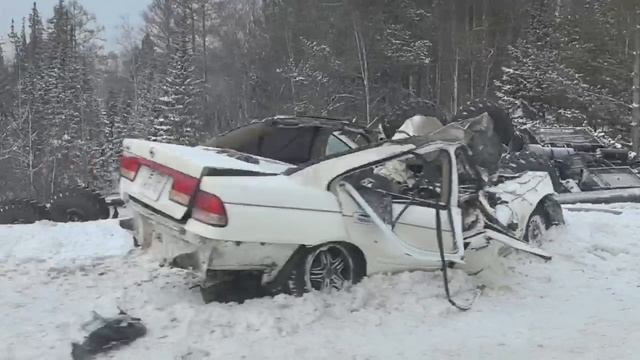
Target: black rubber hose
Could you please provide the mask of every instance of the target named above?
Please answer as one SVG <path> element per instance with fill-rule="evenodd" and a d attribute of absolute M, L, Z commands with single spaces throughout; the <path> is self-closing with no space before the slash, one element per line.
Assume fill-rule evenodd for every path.
<path fill-rule="evenodd" d="M 472 305 L 466 306 L 462 306 L 456 303 L 451 297 L 448 282 L 447 264 L 445 259 L 443 243 L 442 234 L 441 219 L 440 210 L 436 208 L 436 225 L 437 239 L 442 267 L 443 276 L 444 282 L 444 287 L 447 299 L 450 304 L 456 308 L 462 311 L 466 311 L 470 309 Z"/>

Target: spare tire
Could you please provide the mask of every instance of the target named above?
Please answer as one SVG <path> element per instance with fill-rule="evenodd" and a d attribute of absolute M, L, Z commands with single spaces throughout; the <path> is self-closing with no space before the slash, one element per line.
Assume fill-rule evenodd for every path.
<path fill-rule="evenodd" d="M 477 99 L 471 101 L 459 108 L 453 119 L 454 122 L 465 120 L 476 117 L 484 113 L 486 113 L 492 118 L 494 130 L 504 145 L 509 145 L 514 137 L 514 127 L 509 113 L 501 106 L 497 103 L 487 99 Z"/>
<path fill-rule="evenodd" d="M 382 123 L 382 128 L 384 135 L 389 140 L 404 123 L 408 119 L 419 114 L 426 117 L 436 117 L 442 124 L 446 124 L 446 116 L 435 103 L 424 99 L 414 98 L 403 102 L 392 110 L 391 112 Z"/>
<path fill-rule="evenodd" d="M 26 199 L 17 199 L 2 202 L 0 205 L 0 224 L 6 225 L 7 224 L 31 224 L 41 220 L 45 220 L 49 218 L 46 206 L 40 204 L 35 201 Z"/>
<path fill-rule="evenodd" d="M 51 219 L 56 222 L 83 222 L 109 218 L 109 209 L 105 199 L 102 195 L 97 192 L 85 187 L 79 187 L 66 190 L 59 193 L 55 196 L 51 202 L 49 210 Z"/>
<path fill-rule="evenodd" d="M 505 154 L 500 161 L 500 169 L 510 171 L 514 173 L 519 173 L 529 171 L 547 172 L 549 175 L 555 191 L 557 192 L 561 192 L 563 188 L 557 169 L 551 161 L 542 155 L 528 151 L 521 151 L 521 152 Z"/>

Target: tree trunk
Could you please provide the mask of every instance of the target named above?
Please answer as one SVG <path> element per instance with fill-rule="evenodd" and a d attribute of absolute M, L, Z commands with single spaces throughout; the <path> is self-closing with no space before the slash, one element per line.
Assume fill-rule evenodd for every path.
<path fill-rule="evenodd" d="M 639 153 L 640 147 L 640 69 L 640 16 L 640 8 L 636 13 L 634 37 L 635 46 L 634 53 L 635 60 L 634 61 L 633 84 L 633 94 L 632 117 L 632 143 L 634 152 Z"/>
<path fill-rule="evenodd" d="M 365 94 L 365 104 L 366 122 L 367 126 L 371 124 L 370 113 L 370 95 L 368 71 L 368 67 L 366 47 L 362 38 L 359 28 L 355 19 L 354 20 L 354 33 L 358 54 L 361 71 L 361 73 Z"/>
<path fill-rule="evenodd" d="M 207 43 L 206 20 L 206 2 L 203 1 L 201 4 L 201 20 L 202 42 L 202 46 L 203 56 L 202 54 L 203 62 L 203 74 L 205 86 L 208 84 L 208 75 L 207 52 Z"/>
<path fill-rule="evenodd" d="M 457 112 L 458 106 L 459 80 L 459 50 L 456 46 L 455 53 L 455 59 L 453 79 L 453 92 L 452 113 L 454 116 Z"/>

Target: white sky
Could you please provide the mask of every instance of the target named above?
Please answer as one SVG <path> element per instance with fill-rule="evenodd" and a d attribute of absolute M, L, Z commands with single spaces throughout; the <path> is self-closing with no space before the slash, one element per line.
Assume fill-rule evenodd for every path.
<path fill-rule="evenodd" d="M 97 23 L 105 28 L 102 37 L 106 40 L 105 49 L 110 50 L 114 50 L 118 48 L 118 41 L 120 34 L 120 29 L 124 17 L 133 25 L 140 25 L 142 22 L 141 13 L 152 0 L 78 0 L 88 11 L 96 16 Z M 28 0 L 0 0 L 0 42 L 6 41 L 6 36 L 9 32 L 10 25 L 12 17 L 15 20 L 17 29 L 20 28 L 23 16 L 26 22 L 34 1 Z M 53 8 L 58 2 L 58 0 L 36 0 L 37 6 L 44 20 L 50 17 L 53 12 Z M 6 45 L 4 48 L 6 54 L 9 50 Z"/>

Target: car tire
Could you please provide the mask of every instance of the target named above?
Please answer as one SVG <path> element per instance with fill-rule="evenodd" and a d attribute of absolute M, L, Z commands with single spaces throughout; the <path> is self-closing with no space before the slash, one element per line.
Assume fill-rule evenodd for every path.
<path fill-rule="evenodd" d="M 26 199 L 20 199 L 16 200 L 12 200 L 6 201 L 0 204 L 0 225 L 15 224 L 31 224 L 41 220 L 45 220 L 49 218 L 49 215 L 46 206 L 40 204 L 35 201 Z"/>
<path fill-rule="evenodd" d="M 78 187 L 69 189 L 61 192 L 55 196 L 51 202 L 49 210 L 51 215 L 51 219 L 56 222 L 80 222 L 91 221 L 109 218 L 110 211 L 104 197 L 95 191 L 84 187 Z"/>
<path fill-rule="evenodd" d="M 290 295 L 299 296 L 312 291 L 330 291 L 346 289 L 349 285 L 359 283 L 366 274 L 366 263 L 363 255 L 359 249 L 352 245 L 343 243 L 329 243 L 304 249 L 302 253 L 297 256 L 282 290 Z"/>
<path fill-rule="evenodd" d="M 552 225 L 546 213 L 542 207 L 538 206 L 530 216 L 528 220 L 526 225 L 525 234 L 524 238 L 525 242 L 532 246 L 536 247 L 540 247 L 542 245 L 542 241 L 546 233 L 551 227 Z"/>

